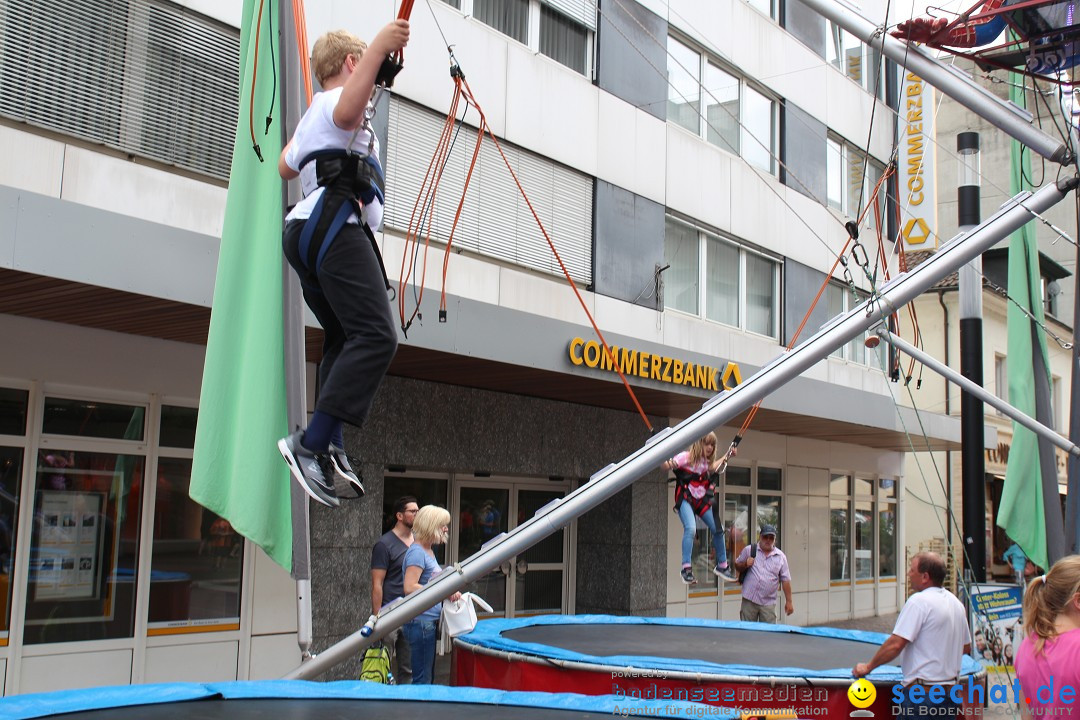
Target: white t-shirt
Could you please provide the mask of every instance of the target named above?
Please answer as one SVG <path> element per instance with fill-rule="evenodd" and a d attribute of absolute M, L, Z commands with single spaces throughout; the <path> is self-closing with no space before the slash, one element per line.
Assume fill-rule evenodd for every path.
<path fill-rule="evenodd" d="M 345 149 L 353 135 L 353 131 L 340 129 L 334 122 L 333 115 L 343 89 L 339 88 L 315 94 L 309 107 L 300 120 L 293 135 L 291 143 L 285 155 L 285 162 L 292 169 L 300 172 L 300 181 L 306 197 L 294 206 L 287 216 L 286 220 L 306 219 L 310 216 L 323 191 L 317 184 L 315 163 L 311 162 L 301 169 L 299 163 L 314 152 L 330 149 Z M 363 207 L 364 219 L 373 230 L 381 225 L 383 206 L 376 200 Z M 352 149 L 361 154 L 366 154 L 372 135 L 367 131 L 361 128 L 352 144 Z M 376 135 L 372 151 L 375 158 L 380 158 L 380 146 Z M 347 221 L 356 225 L 357 221 L 354 214 Z"/>
<path fill-rule="evenodd" d="M 916 680 L 932 683 L 949 683 L 956 679 L 960 671 L 964 646 L 971 642 L 966 612 L 962 604 L 953 594 L 942 588 L 930 587 L 912 595 L 903 606 L 892 633 L 910 641 L 901 654 L 901 666 L 905 686 Z"/>

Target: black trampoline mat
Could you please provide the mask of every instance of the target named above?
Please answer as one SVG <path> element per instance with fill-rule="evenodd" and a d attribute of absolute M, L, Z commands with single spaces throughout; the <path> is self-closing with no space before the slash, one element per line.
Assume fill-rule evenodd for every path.
<path fill-rule="evenodd" d="M 610 720 L 612 714 L 569 710 L 475 703 L 462 703 L 408 700 L 332 699 L 215 699 L 110 708 L 47 716 L 55 720 L 351 720 L 368 717 L 374 720 L 407 720 L 435 716 L 443 720 L 556 720 Z"/>
<path fill-rule="evenodd" d="M 642 624 L 567 624 L 563 625 L 534 625 L 503 631 L 502 636 L 513 641 L 551 646 L 585 655 L 602 657 L 615 656 L 649 656 L 707 662 L 724 665 L 751 665 L 767 667 L 792 667 L 815 671 L 849 668 L 860 662 L 868 662 L 877 648 L 874 643 L 785 632 L 757 631 L 732 628 Z"/>

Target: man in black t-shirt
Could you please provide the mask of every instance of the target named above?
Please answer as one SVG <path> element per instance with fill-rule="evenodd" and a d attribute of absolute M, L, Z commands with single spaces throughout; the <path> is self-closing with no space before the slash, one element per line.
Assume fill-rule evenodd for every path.
<path fill-rule="evenodd" d="M 415 497 L 407 496 L 398 499 L 394 504 L 395 525 L 392 529 L 381 536 L 372 549 L 371 568 L 372 592 L 372 614 L 378 614 L 381 608 L 404 595 L 402 559 L 406 551 L 413 543 L 412 524 L 419 507 Z M 397 684 L 412 684 L 410 645 L 398 628 L 383 638 L 384 645 L 388 648 L 391 658 L 391 667 Z"/>

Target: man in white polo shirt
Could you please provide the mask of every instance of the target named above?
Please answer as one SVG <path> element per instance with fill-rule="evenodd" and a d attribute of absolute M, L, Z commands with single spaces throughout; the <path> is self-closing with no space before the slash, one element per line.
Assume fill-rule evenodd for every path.
<path fill-rule="evenodd" d="M 747 571 L 742 583 L 742 602 L 740 610 L 740 620 L 776 623 L 775 606 L 779 588 L 783 589 L 786 601 L 785 614 L 792 615 L 793 609 L 790 570 L 786 556 L 776 545 L 776 530 L 774 526 L 765 524 L 761 528 L 756 554 L 750 545 L 745 546 L 734 563 L 738 572 Z"/>
<path fill-rule="evenodd" d="M 943 587 L 946 571 L 944 560 L 934 552 L 921 552 L 912 558 L 908 572 L 909 586 L 915 591 L 902 608 L 892 634 L 880 647 L 869 662 L 857 664 L 852 671 L 855 678 L 864 677 L 874 669 L 901 656 L 904 689 L 900 717 L 917 717 L 931 707 L 935 716 L 955 716 L 960 707 L 950 695 L 961 669 L 962 657 L 972 649 L 966 611 L 960 601 Z M 943 686 L 941 691 L 932 686 Z"/>

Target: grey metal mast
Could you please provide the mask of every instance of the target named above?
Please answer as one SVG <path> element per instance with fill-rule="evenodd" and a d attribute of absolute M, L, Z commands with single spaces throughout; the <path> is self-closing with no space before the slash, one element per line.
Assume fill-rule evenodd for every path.
<path fill-rule="evenodd" d="M 284 345 L 287 415 L 289 429 L 306 424 L 306 382 L 305 327 L 302 295 L 298 278 L 283 257 L 282 261 Z M 296 583 L 297 605 L 297 638 L 303 659 L 309 658 L 312 641 L 312 614 L 310 560 L 309 508 L 306 494 L 290 479 L 293 540 L 293 558 L 292 575 Z M 279 59 L 282 147 L 287 143 L 305 108 L 306 103 L 300 80 L 299 52 L 295 33 L 286 31 L 294 27 L 292 4 L 283 0 L 279 4 L 279 13 L 276 31 L 280 55 Z M 301 198 L 299 182 L 283 182 L 283 207 L 289 207 Z"/>
<path fill-rule="evenodd" d="M 488 542 L 478 552 L 384 612 L 367 638 L 359 630 L 284 676 L 288 679 L 311 679 L 363 651 L 367 646 L 439 602 L 560 529 L 644 476 L 658 469 L 662 462 L 715 428 L 721 426 L 825 358 L 837 348 L 867 332 L 934 284 L 937 280 L 959 268 L 1062 199 L 1078 185 L 1075 176 L 1045 186 L 1035 193 L 1023 192 L 1004 204 L 997 213 L 970 232 L 957 235 L 920 266 L 889 281 L 872 297 L 853 310 L 831 320 L 806 342 L 776 358 L 733 390 L 723 392 L 708 400 L 701 409 L 678 425 L 660 432 L 634 454 L 597 472 L 587 483 L 566 497 L 550 502 L 521 526 Z"/>
<path fill-rule="evenodd" d="M 1056 163 L 1065 164 L 1073 160 L 1067 146 L 1061 139 L 1052 137 L 1031 124 L 1031 116 L 1024 110 L 995 96 L 962 71 L 943 64 L 920 47 L 897 39 L 889 35 L 880 27 L 835 0 L 803 0 L 804 4 L 851 33 L 863 42 L 938 89 L 963 106 L 983 118 L 1043 157 Z"/>

